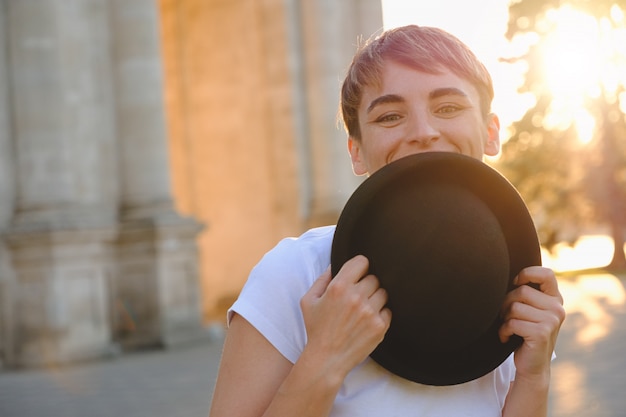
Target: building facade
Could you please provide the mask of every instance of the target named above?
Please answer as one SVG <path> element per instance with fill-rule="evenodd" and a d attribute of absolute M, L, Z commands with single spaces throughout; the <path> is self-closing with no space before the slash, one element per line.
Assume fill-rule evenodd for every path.
<path fill-rule="evenodd" d="M 301 233 L 306 227 L 333 222 L 359 180 L 351 174 L 344 133 L 336 123 L 339 84 L 360 36 L 368 37 L 382 26 L 380 1 L 368 0 L 73 0 L 0 0 L 0 359 L 5 367 L 38 366 L 106 356 L 113 350 L 157 345 L 168 346 L 205 336 L 207 320 L 222 320 L 223 309 L 235 297 L 253 264 L 281 237 Z"/>

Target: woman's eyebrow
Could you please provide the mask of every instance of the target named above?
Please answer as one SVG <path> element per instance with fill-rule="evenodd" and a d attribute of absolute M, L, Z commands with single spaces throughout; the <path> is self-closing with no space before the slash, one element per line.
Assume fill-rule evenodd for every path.
<path fill-rule="evenodd" d="M 447 87 L 445 88 L 439 88 L 434 90 L 429 93 L 429 97 L 430 99 L 434 99 L 445 96 L 453 95 L 455 96 L 468 97 L 468 95 L 463 91 L 457 88 L 453 87 Z"/>
<path fill-rule="evenodd" d="M 376 107 L 382 104 L 395 103 L 404 103 L 405 99 L 401 96 L 394 94 L 389 94 L 378 97 L 371 102 L 367 108 L 366 112 L 369 113 Z"/>
<path fill-rule="evenodd" d="M 406 100 L 402 96 L 395 94 L 387 94 L 376 98 L 377 99 L 372 100 L 366 110 L 367 113 L 369 113 L 376 107 L 383 104 L 396 103 L 404 103 Z M 460 89 L 453 87 L 447 87 L 443 88 L 439 88 L 434 90 L 429 93 L 429 99 L 435 99 L 440 97 L 453 95 L 454 96 L 469 97 L 466 93 Z"/>

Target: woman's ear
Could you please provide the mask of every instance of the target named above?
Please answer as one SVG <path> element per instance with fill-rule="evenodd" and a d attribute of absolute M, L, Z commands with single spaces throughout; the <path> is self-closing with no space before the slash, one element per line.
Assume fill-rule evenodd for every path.
<path fill-rule="evenodd" d="M 351 158 L 352 165 L 353 171 L 357 176 L 364 175 L 368 173 L 367 168 L 362 158 L 362 153 L 361 142 L 350 135 L 348 138 L 348 150 L 350 154 Z"/>
<path fill-rule="evenodd" d="M 500 138 L 499 134 L 500 130 L 500 122 L 498 117 L 495 113 L 490 113 L 487 117 L 487 140 L 485 144 L 484 153 L 489 156 L 496 156 L 500 151 Z"/>

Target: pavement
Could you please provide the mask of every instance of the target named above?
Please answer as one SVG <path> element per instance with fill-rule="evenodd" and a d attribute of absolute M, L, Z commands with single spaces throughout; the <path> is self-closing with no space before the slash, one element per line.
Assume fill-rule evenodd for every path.
<path fill-rule="evenodd" d="M 126 353 L 110 359 L 55 368 L 0 372 L 0 417 L 207 417 L 224 335 L 216 331 L 217 336 L 208 341 L 170 349 Z M 562 328 L 557 347 L 557 356 L 553 364 L 550 417 L 626 417 L 626 276 L 594 275 L 561 280 L 561 289 L 565 298 L 568 317 Z"/>

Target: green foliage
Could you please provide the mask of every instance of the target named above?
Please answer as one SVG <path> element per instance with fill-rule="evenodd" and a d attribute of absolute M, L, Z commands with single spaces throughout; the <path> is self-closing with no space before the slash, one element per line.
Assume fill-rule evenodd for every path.
<path fill-rule="evenodd" d="M 521 0 L 510 4 L 507 39 L 515 41 L 516 36 L 534 34 L 534 41 L 523 55 L 503 59 L 507 61 L 525 61 L 528 69 L 520 92 L 532 92 L 537 102 L 513 127 L 513 132 L 503 146 L 501 158 L 496 165 L 518 189 L 527 202 L 537 225 L 542 244 L 549 248 L 562 241 L 573 243 L 586 226 L 593 225 L 609 226 L 616 244 L 614 263 L 622 266 L 626 265 L 623 249 L 626 220 L 626 117 L 622 112 L 626 106 L 626 96 L 623 83 L 626 78 L 622 77 L 618 91 L 608 91 L 603 83 L 598 84 L 594 94 L 585 96 L 585 107 L 595 121 L 594 139 L 588 143 L 580 142 L 574 123 L 577 119 L 571 114 L 568 123 L 555 125 L 547 122 L 556 99 L 550 89 L 543 70 L 546 44 L 554 28 L 554 22 L 546 18 L 550 11 L 567 5 L 595 17 L 624 28 L 624 24 L 610 19 L 612 6 L 617 5 L 626 13 L 626 0 Z M 563 67 L 557 69 L 565 74 L 573 68 Z M 593 57 L 580 57 L 582 62 Z M 620 111 L 620 92 L 623 103 Z M 576 45 L 567 45 L 574 50 Z"/>
<path fill-rule="evenodd" d="M 526 201 L 535 221 L 542 244 L 549 249 L 563 241 L 573 244 L 584 227 L 592 221 L 592 208 L 589 201 L 584 196 L 584 154 L 581 150 L 581 145 L 573 128 L 562 131 L 551 131 L 532 123 L 544 113 L 549 100 L 544 96 L 534 108 L 515 124 L 515 133 L 503 144 L 502 155 L 498 163 L 498 168 L 518 189 Z"/>

